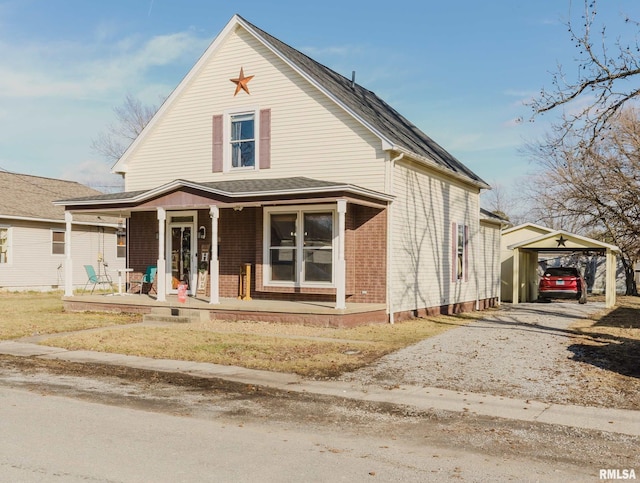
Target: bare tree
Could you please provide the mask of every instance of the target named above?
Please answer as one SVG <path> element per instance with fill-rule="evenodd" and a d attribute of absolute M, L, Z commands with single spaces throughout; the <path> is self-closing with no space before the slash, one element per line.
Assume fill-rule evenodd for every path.
<path fill-rule="evenodd" d="M 541 143 L 527 148 L 540 168 L 538 178 L 530 184 L 533 199 L 532 214 L 549 226 L 583 234 L 618 246 L 622 252 L 621 259 L 625 270 L 628 294 L 635 293 L 634 278 L 634 266 L 640 257 L 640 138 L 640 111 L 628 107 L 609 118 L 607 130 L 600 133 L 596 144 L 571 131 L 559 138 L 552 137 Z"/>
<path fill-rule="evenodd" d="M 108 161 L 113 163 L 117 162 L 129 146 L 138 136 L 153 116 L 157 110 L 157 106 L 149 106 L 145 105 L 138 99 L 129 94 L 125 98 L 123 105 L 113 108 L 116 118 L 116 122 L 111 124 L 92 141 L 91 147 Z"/>
<path fill-rule="evenodd" d="M 523 184 L 516 180 L 511 182 L 507 187 L 499 182 L 495 181 L 491 182 L 491 189 L 482 193 L 481 202 L 483 207 L 499 216 L 513 225 L 518 225 L 525 222 L 530 221 L 526 209 L 523 204 L 524 198 L 520 192 Z"/>
<path fill-rule="evenodd" d="M 639 23 L 627 16 L 621 16 L 621 23 L 629 32 L 629 40 L 621 36 L 612 41 L 607 36 L 607 27 L 598 23 L 596 0 L 584 0 L 584 9 L 579 21 L 571 19 L 567 25 L 571 41 L 578 50 L 575 73 L 568 75 L 563 66 L 559 65 L 552 79 L 552 90 L 543 89 L 539 97 L 530 104 L 535 114 L 541 114 L 571 104 L 572 113 L 565 113 L 561 125 L 557 127 L 557 134 L 582 131 L 587 141 L 593 142 L 602 130 L 607 128 L 610 120 L 628 102 L 640 96 L 640 89 L 637 82 L 630 82 L 640 71 L 640 46 L 637 39 Z"/>

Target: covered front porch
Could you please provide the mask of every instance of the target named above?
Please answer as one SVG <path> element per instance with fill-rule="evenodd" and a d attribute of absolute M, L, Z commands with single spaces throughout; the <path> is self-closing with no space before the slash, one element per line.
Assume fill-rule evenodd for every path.
<path fill-rule="evenodd" d="M 274 300 L 244 300 L 227 297 L 220 298 L 217 304 L 211 306 L 209 297 L 199 295 L 187 297 L 184 302 L 180 302 L 177 295 L 168 295 L 164 301 L 160 301 L 154 296 L 146 294 L 111 295 L 107 294 L 80 294 L 62 297 L 65 310 L 74 311 L 98 311 L 136 313 L 151 316 L 155 315 L 166 321 L 207 320 L 252 321 L 286 323 L 332 327 L 350 327 L 358 325 L 387 322 L 386 305 L 378 303 L 347 303 L 344 309 L 336 310 L 331 302 L 278 301 Z"/>
<path fill-rule="evenodd" d="M 148 191 L 128 192 L 57 202 L 65 206 L 68 233 L 72 228 L 73 216 L 88 213 L 116 216 L 123 220 L 126 236 L 126 268 L 124 289 L 151 269 L 156 276 L 136 295 L 95 298 L 74 294 L 79 282 L 71 279 L 73 246 L 67 247 L 65 269 L 65 305 L 74 311 L 84 306 L 102 310 L 112 309 L 146 313 L 153 307 L 181 307 L 176 295 L 181 291 L 191 309 L 206 312 L 205 318 L 248 319 L 260 313 L 260 320 L 301 321 L 312 320 L 319 324 L 324 316 L 329 325 L 352 325 L 354 320 L 365 320 L 369 312 L 373 323 L 387 318 L 389 309 L 387 301 L 387 206 L 392 197 L 355 186 L 303 178 L 197 183 L 179 180 Z"/>

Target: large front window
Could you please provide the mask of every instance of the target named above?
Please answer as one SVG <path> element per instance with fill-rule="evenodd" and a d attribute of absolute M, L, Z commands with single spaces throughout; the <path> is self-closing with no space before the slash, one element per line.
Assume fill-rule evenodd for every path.
<path fill-rule="evenodd" d="M 301 209 L 293 211 L 273 211 L 268 214 L 268 228 L 266 244 L 268 249 L 269 274 L 267 283 L 304 285 L 329 284 L 333 283 L 333 260 L 334 218 L 333 211 L 309 211 Z"/>
<path fill-rule="evenodd" d="M 230 119 L 231 121 L 231 134 L 230 138 L 231 148 L 231 162 L 232 168 L 255 167 L 256 150 L 255 149 L 255 117 L 253 113 L 247 114 L 232 115 Z"/>

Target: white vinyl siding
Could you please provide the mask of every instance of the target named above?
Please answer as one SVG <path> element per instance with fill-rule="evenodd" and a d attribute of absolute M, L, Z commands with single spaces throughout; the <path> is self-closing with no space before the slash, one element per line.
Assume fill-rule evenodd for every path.
<path fill-rule="evenodd" d="M 350 183 L 380 191 L 384 190 L 384 157 L 380 140 L 326 96 L 240 28 L 229 37 L 194 76 L 140 144 L 127 160 L 126 190 L 150 189 L 177 179 L 184 179 L 202 182 L 235 179 L 302 176 L 324 180 Z M 271 109 L 271 167 L 267 170 L 242 170 L 212 173 L 212 117 L 227 112 L 255 111 L 260 109 Z M 255 75 L 249 83 L 250 96 L 243 91 L 234 96 L 235 85 L 229 80 L 237 77 L 242 66 L 246 76 Z"/>
<path fill-rule="evenodd" d="M 399 162 L 394 169 L 393 180 L 395 200 L 392 209 L 391 244 L 391 309 L 395 312 L 409 311 L 417 308 L 434 307 L 477 300 L 477 278 L 482 276 L 476 268 L 479 198 L 476 190 L 430 172 L 416 164 Z M 452 279 L 454 257 L 451 230 L 454 223 L 468 225 L 468 277 L 459 282 Z"/>
<path fill-rule="evenodd" d="M 485 299 L 498 298 L 500 295 L 500 286 L 501 270 L 500 253 L 501 233 L 500 226 L 493 223 L 489 223 L 480 221 L 480 244 L 478 256 L 478 264 L 479 272 L 478 289 L 479 299 Z"/>
<path fill-rule="evenodd" d="M 0 289 L 21 290 L 47 290 L 58 288 L 62 290 L 64 283 L 66 256 L 52 254 L 52 230 L 64 232 L 64 223 L 57 224 L 44 222 L 14 221 L 11 228 L 11 265 L 0 264 Z M 124 268 L 124 259 L 116 257 L 116 240 L 113 228 L 101 228 L 74 224 L 72 238 L 73 288 L 83 288 L 87 279 L 83 264 L 91 264 L 98 269 L 98 258 L 101 253 L 108 264 L 109 273 L 116 282 L 117 278 L 116 268 Z"/>

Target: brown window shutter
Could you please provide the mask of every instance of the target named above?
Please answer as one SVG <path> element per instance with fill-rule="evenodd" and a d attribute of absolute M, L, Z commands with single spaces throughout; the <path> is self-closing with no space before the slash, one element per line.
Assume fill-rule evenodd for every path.
<path fill-rule="evenodd" d="M 271 109 L 264 109 L 260 111 L 260 133 L 259 156 L 259 169 L 266 169 L 270 168 L 271 160 L 271 156 L 270 152 L 271 148 Z"/>
<path fill-rule="evenodd" d="M 223 172 L 223 115 L 214 115 L 212 123 L 212 172 Z"/>

